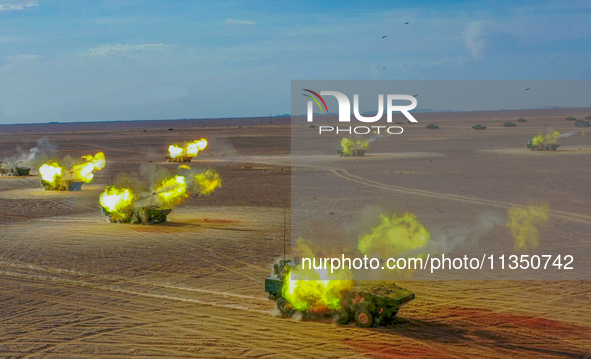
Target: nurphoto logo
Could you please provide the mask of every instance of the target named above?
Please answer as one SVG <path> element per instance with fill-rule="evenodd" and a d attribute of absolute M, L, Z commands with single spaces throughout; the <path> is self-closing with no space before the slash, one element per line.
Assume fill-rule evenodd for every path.
<path fill-rule="evenodd" d="M 319 108 L 321 113 L 328 113 L 328 108 L 323 96 L 333 96 L 338 100 L 339 123 L 351 123 L 351 106 L 349 98 L 343 93 L 335 91 L 320 91 L 320 94 L 314 91 L 307 89 L 302 89 L 308 93 L 302 95 L 310 99 L 307 103 L 307 122 L 313 122 L 314 118 L 313 107 L 315 102 Z M 412 123 L 419 123 L 409 112 L 417 106 L 417 99 L 413 96 L 402 94 L 386 94 L 386 123 L 392 123 L 392 112 L 400 112 Z M 357 126 L 345 128 L 337 126 L 319 126 L 319 134 L 334 131 L 336 134 L 345 132 L 351 134 L 367 134 L 373 131 L 379 134 L 381 130 L 385 129 L 388 134 L 402 134 L 403 128 L 399 126 Z M 374 116 L 362 116 L 359 110 L 359 94 L 353 94 L 353 114 L 358 121 L 365 123 L 374 123 L 382 119 L 384 112 L 384 94 L 378 94 L 378 109 Z M 409 105 L 394 105 L 394 101 L 410 101 Z"/>

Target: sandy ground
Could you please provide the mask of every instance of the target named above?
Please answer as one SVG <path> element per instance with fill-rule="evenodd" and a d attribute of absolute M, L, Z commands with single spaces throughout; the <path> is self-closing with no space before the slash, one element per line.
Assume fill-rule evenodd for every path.
<path fill-rule="evenodd" d="M 103 150 L 109 162 L 93 183 L 74 193 L 44 192 L 35 176 L 26 178 L 0 177 L 0 356 L 11 358 L 134 357 L 190 357 L 391 358 L 414 357 L 428 358 L 591 357 L 591 281 L 410 281 L 397 283 L 415 292 L 418 298 L 401 309 L 396 323 L 388 328 L 358 329 L 353 323 L 342 327 L 329 322 L 279 318 L 264 291 L 263 280 L 270 274 L 272 261 L 283 253 L 284 208 L 290 207 L 290 137 L 303 135 L 305 126 L 259 126 L 197 128 L 192 121 L 184 127 L 173 131 L 135 123 L 132 129 L 70 125 L 53 132 L 44 125 L 21 133 L 4 126 L 0 138 L 0 156 L 11 156 L 19 145 L 28 149 L 42 136 L 58 145 L 58 156 L 77 156 Z M 541 238 L 547 241 L 555 235 L 589 238 L 591 134 L 586 135 L 562 119 L 575 113 L 569 109 L 566 115 L 552 111 L 519 114 L 529 120 L 516 128 L 503 128 L 498 114 L 445 115 L 439 122 L 433 113 L 426 121 L 442 125 L 439 130 L 426 130 L 423 125 L 405 128 L 406 134 L 394 142 L 378 141 L 365 158 L 338 158 L 333 143 L 314 143 L 293 162 L 304 163 L 314 172 L 338 186 L 354 186 L 360 194 L 368 190 L 384 191 L 384 200 L 398 210 L 410 210 L 420 214 L 426 225 L 435 227 L 451 218 L 468 218 L 482 208 L 496 210 L 540 197 L 551 203 L 553 225 Z M 192 197 L 170 214 L 170 222 L 156 227 L 107 223 L 97 203 L 98 193 L 122 173 L 139 174 L 142 166 L 155 165 L 173 170 L 175 165 L 161 161 L 169 143 L 200 137 L 208 137 L 212 147 L 191 164 L 193 168 L 215 168 L 223 177 L 223 187 L 209 197 Z M 522 148 L 531 135 L 552 127 L 562 132 L 577 131 L 556 153 L 532 153 Z M 387 161 L 382 178 L 368 183 L 368 161 Z M 355 213 L 354 209 L 340 213 L 337 199 L 331 198 L 334 217 L 342 220 Z M 486 119 L 489 130 L 473 131 L 469 127 Z"/>

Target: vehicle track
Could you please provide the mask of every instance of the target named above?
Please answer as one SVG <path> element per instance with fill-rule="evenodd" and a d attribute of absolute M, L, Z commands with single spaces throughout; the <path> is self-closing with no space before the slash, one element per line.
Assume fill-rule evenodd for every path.
<path fill-rule="evenodd" d="M 419 190 L 385 184 L 370 180 L 354 175 L 343 169 L 337 169 L 331 168 L 326 170 L 343 179 L 368 186 L 395 192 L 418 195 L 427 197 L 445 199 L 474 204 L 487 205 L 499 208 L 509 208 L 513 207 L 526 208 L 526 206 L 505 202 L 469 197 L 450 194 L 444 194 L 422 190 Z M 550 210 L 554 217 L 560 218 L 568 221 L 587 224 L 591 225 L 591 216 L 555 210 Z"/>

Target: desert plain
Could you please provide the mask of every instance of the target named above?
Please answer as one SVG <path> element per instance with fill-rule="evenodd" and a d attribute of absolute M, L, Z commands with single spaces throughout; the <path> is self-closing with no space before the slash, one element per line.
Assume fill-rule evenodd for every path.
<path fill-rule="evenodd" d="M 292 166 L 304 162 L 321 184 L 343 190 L 326 198 L 301 198 L 302 203 L 309 203 L 311 221 L 328 207 L 335 225 L 364 209 L 341 204 L 342 198 L 359 196 L 369 191 L 382 191 L 380 206 L 416 213 L 429 229 L 451 222 L 469 224 L 481 210 L 501 211 L 539 199 L 551 204 L 551 223 L 541 231 L 540 247 L 555 249 L 575 237 L 578 242 L 567 249 L 588 261 L 591 223 L 591 134 L 563 119 L 568 116 L 583 117 L 591 114 L 588 109 L 550 109 L 544 110 L 420 114 L 418 125 L 404 125 L 405 134 L 376 141 L 363 158 L 339 158 L 335 150 L 342 135 L 331 141 L 308 141 L 312 128 L 286 119 L 190 120 L 0 126 L 0 158 L 14 155 L 18 146 L 28 149 L 43 137 L 56 145 L 56 155 L 76 157 L 103 150 L 108 164 L 81 192 L 51 192 L 42 190 L 38 177 L 0 177 L 0 356 L 10 358 L 116 358 L 139 357 L 162 358 L 407 358 L 500 358 L 523 357 L 550 358 L 591 358 L 591 281 L 547 280 L 507 280 L 405 281 L 396 283 L 416 293 L 416 299 L 404 306 L 392 326 L 366 329 L 324 321 L 281 318 L 264 291 L 264 279 L 270 275 L 273 262 L 283 255 L 284 232 L 297 225 L 290 221 Z M 203 137 L 209 139 L 211 145 L 189 164 L 193 168 L 212 168 L 220 173 L 224 185 L 210 196 L 192 196 L 172 211 L 166 224 L 150 226 L 108 223 L 98 203 L 99 193 L 123 174 L 138 175 L 147 168 L 174 168 L 179 165 L 163 160 L 168 144 Z M 524 147 L 530 137 L 550 129 L 573 133 L 556 152 L 531 152 Z M 483 234 L 479 241 L 498 241 L 500 248 L 511 248 L 511 240 L 502 227 Z M 307 157 L 305 161 L 291 158 L 292 142 L 308 144 L 297 152 Z M 502 122 L 528 119 L 514 128 L 503 127 Z M 367 178 L 378 160 L 383 169 Z M 475 132 L 471 126 L 481 123 L 489 128 Z M 441 126 L 436 131 L 424 128 L 429 122 Z"/>

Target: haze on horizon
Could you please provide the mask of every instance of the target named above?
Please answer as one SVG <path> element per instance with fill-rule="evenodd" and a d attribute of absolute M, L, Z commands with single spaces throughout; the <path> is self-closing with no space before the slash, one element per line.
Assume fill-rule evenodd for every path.
<path fill-rule="evenodd" d="M 242 117 L 279 115 L 291 112 L 291 80 L 331 79 L 402 80 L 475 79 L 491 80 L 591 79 L 591 3 L 582 1 L 472 3 L 457 1 L 442 4 L 432 1 L 399 2 L 379 1 L 360 3 L 352 1 L 300 2 L 243 2 L 237 1 L 151 2 L 135 0 L 108 0 L 97 2 L 65 0 L 0 0 L 0 124 L 190 118 Z"/>

